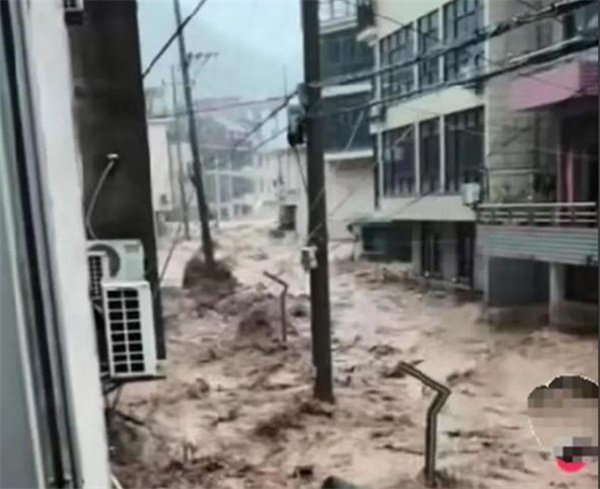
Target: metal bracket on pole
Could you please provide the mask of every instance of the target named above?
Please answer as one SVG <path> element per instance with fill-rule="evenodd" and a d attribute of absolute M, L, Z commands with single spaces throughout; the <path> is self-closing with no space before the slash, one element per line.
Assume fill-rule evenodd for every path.
<path fill-rule="evenodd" d="M 263 275 L 282 286 L 283 288 L 280 294 L 281 321 L 281 340 L 283 345 L 286 346 L 287 344 L 287 323 L 286 302 L 286 298 L 289 286 L 289 284 L 282 279 L 264 270 Z"/>
<path fill-rule="evenodd" d="M 437 415 L 445 403 L 451 392 L 449 388 L 439 383 L 424 373 L 413 366 L 405 362 L 400 362 L 396 367 L 398 371 L 401 371 L 419 380 L 424 384 L 437 392 L 436 396 L 429 408 L 427 414 L 427 418 L 425 444 L 425 463 L 424 472 L 426 484 L 430 487 L 435 487 L 436 482 L 435 479 L 436 473 L 435 469 L 437 440 Z"/>

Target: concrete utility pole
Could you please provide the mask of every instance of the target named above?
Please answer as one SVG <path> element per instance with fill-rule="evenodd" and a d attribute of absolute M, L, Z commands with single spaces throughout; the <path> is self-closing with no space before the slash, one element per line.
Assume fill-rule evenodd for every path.
<path fill-rule="evenodd" d="M 313 347 L 313 362 L 316 368 L 316 378 L 314 394 L 317 399 L 333 403 L 333 392 L 331 350 L 331 329 L 329 291 L 327 228 L 324 164 L 321 119 L 310 116 L 320 104 L 321 89 L 311 85 L 320 80 L 319 2 L 312 0 L 301 0 L 303 35 L 305 84 L 306 95 L 305 108 L 308 115 L 306 122 L 307 152 L 307 177 L 309 216 L 309 246 L 315 247 L 316 266 L 310 270 L 311 305 L 311 328 Z"/>
<path fill-rule="evenodd" d="M 214 268 L 215 264 L 213 244 L 211 236 L 209 221 L 209 211 L 205 196 L 204 185 L 199 153 L 196 123 L 194 113 L 192 95 L 192 91 L 189 76 L 189 60 L 185 45 L 185 39 L 183 31 L 178 36 L 181 68 L 187 114 L 188 114 L 190 147 L 192 152 L 194 184 L 196 191 L 201 228 L 203 253 L 206 266 L 210 268 Z M 181 16 L 180 0 L 174 0 L 174 7 L 177 26 L 181 25 L 182 21 Z"/>
<path fill-rule="evenodd" d="M 190 240 L 189 215 L 187 196 L 185 190 L 185 176 L 180 139 L 181 135 L 180 115 L 178 113 L 177 84 L 176 68 L 174 65 L 171 69 L 172 85 L 173 109 L 175 122 L 176 134 L 176 146 L 178 170 L 177 169 L 182 217 L 184 228 L 184 236 L 186 240 Z"/>

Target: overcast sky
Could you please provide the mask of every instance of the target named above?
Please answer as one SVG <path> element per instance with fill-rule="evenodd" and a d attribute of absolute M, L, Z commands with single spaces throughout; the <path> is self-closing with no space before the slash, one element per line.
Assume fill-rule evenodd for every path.
<path fill-rule="evenodd" d="M 200 72 L 195 88 L 197 97 L 211 96 L 241 96 L 245 98 L 259 98 L 282 94 L 284 89 L 284 69 L 286 73 L 288 90 L 293 89 L 302 78 L 302 62 L 300 0 L 209 0 L 185 30 L 188 51 L 195 52 L 218 51 L 218 57 L 208 62 Z M 172 0 L 138 0 L 139 23 L 143 68 L 147 65 L 174 30 L 175 24 Z M 146 86 L 159 85 L 162 80 L 170 81 L 170 68 L 178 59 L 178 46 L 175 42 L 146 79 Z M 183 19 L 194 7 L 199 0 L 182 0 Z"/>

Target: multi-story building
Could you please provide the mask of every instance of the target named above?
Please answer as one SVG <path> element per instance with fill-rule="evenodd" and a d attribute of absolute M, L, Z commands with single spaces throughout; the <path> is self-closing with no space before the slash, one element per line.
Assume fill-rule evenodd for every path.
<path fill-rule="evenodd" d="M 371 99 L 372 83 L 368 80 L 364 82 L 326 86 L 322 91 L 322 105 L 324 140 L 325 176 L 327 189 L 328 233 L 331 240 L 350 239 L 348 224 L 354 220 L 370 215 L 374 208 L 375 195 L 373 186 L 375 170 L 374 149 L 369 131 L 369 119 L 367 106 L 362 110 L 347 110 L 367 103 Z M 373 68 L 373 53 L 368 44 L 358 39 L 358 19 L 356 2 L 344 0 L 320 0 L 321 77 L 325 82 L 344 75 L 350 75 Z"/>
<path fill-rule="evenodd" d="M 487 86 L 490 135 L 489 142 L 486 202 L 479 206 L 477 232 L 486 257 L 484 268 L 484 298 L 490 312 L 513 319 L 527 311 L 559 325 L 598 325 L 598 238 L 597 217 L 598 195 L 598 47 L 592 47 L 570 54 L 564 54 L 567 48 L 585 47 L 590 39 L 597 43 L 598 27 L 598 3 L 592 2 L 564 16 L 536 23 L 515 33 L 492 40 L 489 44 L 490 56 L 510 53 L 512 63 L 544 53 L 551 60 L 490 81 Z M 520 1 L 493 2 L 492 16 L 501 20 L 527 10 Z M 532 4 L 532 8 L 541 7 L 551 2 L 546 0 Z"/>
<path fill-rule="evenodd" d="M 448 46 L 474 37 L 486 21 L 489 11 L 487 0 L 454 0 L 388 1 L 364 0 L 359 3 L 359 38 L 369 43 L 373 50 L 376 70 L 385 70 L 388 65 L 406 63 L 404 67 L 387 70 L 375 78 L 374 103 L 371 113 L 370 131 L 376 142 L 378 169 L 375 182 L 376 210 L 374 217 L 358 224 L 365 254 L 411 262 L 416 276 L 425 277 L 428 281 L 480 289 L 483 277 L 475 272 L 483 259 L 476 244 L 475 213 L 463 203 L 462 193 L 465 184 L 480 184 L 485 162 L 487 116 L 485 95 L 480 84 L 454 85 L 459 81 L 475 75 L 483 66 L 486 43 L 479 43 L 466 48 L 458 48 L 443 55 L 432 54 L 443 45 Z"/>
<path fill-rule="evenodd" d="M 253 147 L 262 135 L 258 132 L 251 137 L 247 137 L 265 110 L 273 105 L 273 101 L 269 104 L 248 102 L 244 103 L 236 98 L 202 99 L 195 102 L 198 144 L 203 171 L 205 194 L 213 217 L 218 220 L 227 220 L 246 215 L 250 212 L 253 202 L 255 177 L 254 172 Z M 186 125 L 180 116 L 178 121 L 172 124 L 170 135 L 170 152 L 174 170 L 180 168 L 172 178 L 175 182 L 181 177 L 183 184 L 173 185 L 174 199 L 180 208 L 182 188 L 190 203 L 191 217 L 197 218 L 197 207 L 195 197 L 189 198 L 195 192 L 190 177 L 192 156 Z M 183 113 L 183 108 L 179 107 L 178 112 Z"/>

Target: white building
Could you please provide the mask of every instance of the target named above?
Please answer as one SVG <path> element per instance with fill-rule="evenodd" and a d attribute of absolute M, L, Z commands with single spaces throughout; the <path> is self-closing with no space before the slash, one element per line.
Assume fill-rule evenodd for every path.
<path fill-rule="evenodd" d="M 152 202 L 155 219 L 155 229 L 159 235 L 163 233 L 165 221 L 171 216 L 176 205 L 180 205 L 176 202 L 178 179 L 178 171 L 176 155 L 172 154 L 169 142 L 169 130 L 170 118 L 154 118 L 148 120 L 147 127 L 151 169 Z"/>
<path fill-rule="evenodd" d="M 363 226 L 363 245 L 367 253 L 412 261 L 415 275 L 437 281 L 479 289 L 482 279 L 474 272 L 482 258 L 476 247 L 475 232 L 475 213 L 463 204 L 461 193 L 464 183 L 481 183 L 486 151 L 486 123 L 485 98 L 481 87 L 444 86 L 449 83 L 471 76 L 483 68 L 486 47 L 481 43 L 384 73 L 376 78 L 375 100 L 386 101 L 371 109 L 371 132 L 376 140 L 378 167 L 376 212 L 374 218 Z M 360 2 L 358 15 L 360 24 L 359 39 L 366 40 L 373 48 L 376 69 L 409 61 L 420 55 L 427 55 L 442 44 L 448 45 L 473 36 L 482 25 L 487 24 L 487 0 L 422 0 L 418 1 L 374 0 Z"/>
<path fill-rule="evenodd" d="M 0 362 L 1 388 L 0 401 L 1 487 L 56 487 L 67 479 L 72 487 L 107 488 L 111 486 L 95 330 L 89 298 L 80 160 L 72 112 L 74 86 L 71 79 L 69 47 L 63 2 L 36 1 L 9 1 L 0 3 L 0 264 L 2 270 Z"/>
<path fill-rule="evenodd" d="M 255 190 L 253 216 L 267 217 L 279 220 L 283 207 L 293 206 L 294 210 L 287 212 L 292 212 L 295 217 L 295 229 L 301 239 L 305 239 L 307 235 L 307 198 L 305 186 L 306 178 L 306 154 L 304 148 L 294 149 L 288 147 L 256 152 L 255 157 Z"/>
<path fill-rule="evenodd" d="M 348 110 L 368 103 L 371 97 L 371 81 L 365 81 L 341 85 L 332 81 L 337 77 L 354 74 L 374 68 L 373 53 L 367 44 L 357 38 L 359 25 L 356 4 L 343 0 L 320 0 L 321 70 L 321 77 L 328 85 L 322 91 L 322 110 L 324 114 L 321 121 L 323 131 L 328 222 L 328 234 L 331 241 L 353 239 L 347 225 L 373 214 L 375 203 L 374 180 L 376 165 L 373 141 L 369 133 L 369 112 L 366 106 L 361 110 Z"/>

